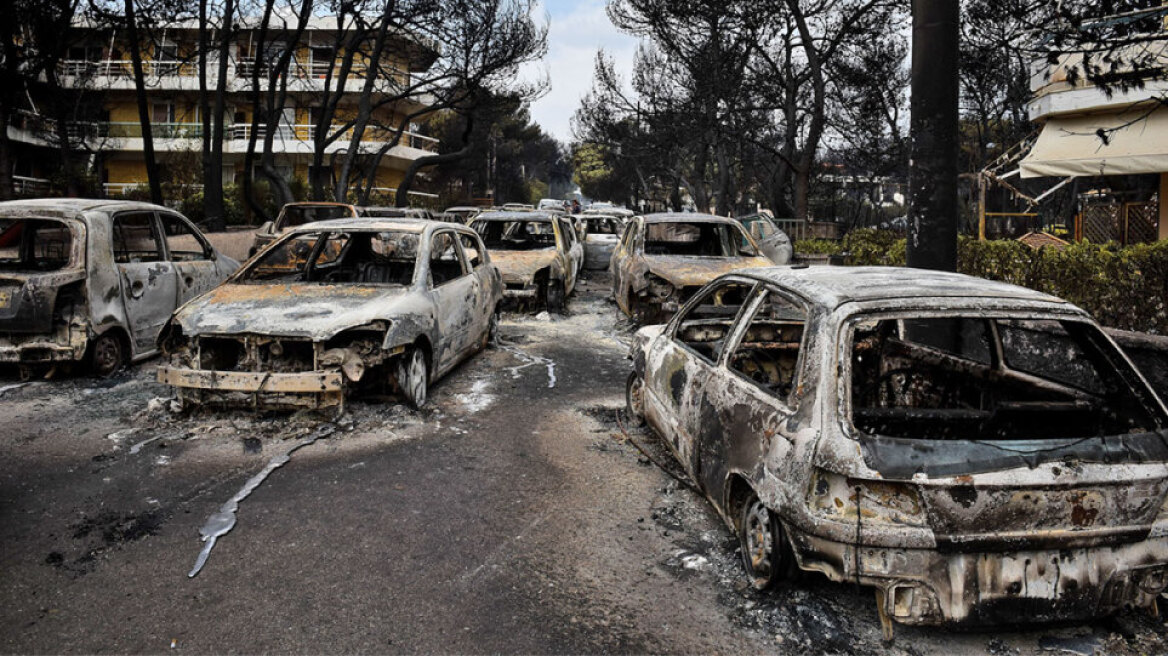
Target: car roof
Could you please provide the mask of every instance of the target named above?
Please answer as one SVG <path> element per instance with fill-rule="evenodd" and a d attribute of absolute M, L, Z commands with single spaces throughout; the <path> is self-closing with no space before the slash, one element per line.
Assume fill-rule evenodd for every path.
<path fill-rule="evenodd" d="M 473 231 L 458 224 L 436 222 L 423 219 L 406 217 L 377 217 L 375 218 L 343 218 L 307 223 L 296 227 L 288 232 L 295 233 L 311 232 L 325 229 L 338 230 L 349 230 L 370 232 L 379 231 L 387 231 L 404 232 L 421 234 L 431 227 L 435 229 L 454 228 L 467 233 L 473 233 Z"/>
<path fill-rule="evenodd" d="M 484 212 L 475 217 L 475 221 L 482 220 L 550 220 L 556 216 L 564 216 L 564 215 L 546 211 L 535 210 L 533 211 L 490 211 Z"/>
<path fill-rule="evenodd" d="M 646 224 L 657 223 L 667 223 L 678 222 L 697 223 L 701 222 L 716 223 L 729 223 L 737 225 L 737 222 L 730 218 L 713 215 L 693 213 L 687 213 L 670 212 L 666 213 L 657 213 L 644 215 L 644 220 Z"/>
<path fill-rule="evenodd" d="M 28 199 L 0 202 L 0 212 L 21 210 L 26 211 L 49 211 L 57 213 L 71 213 L 78 215 L 88 211 L 141 210 L 157 210 L 174 211 L 166 207 L 144 202 L 116 199 L 53 198 L 42 198 L 38 199 Z"/>
<path fill-rule="evenodd" d="M 733 275 L 741 275 L 772 283 L 792 291 L 818 306 L 832 310 L 846 303 L 860 303 L 882 301 L 921 299 L 937 299 L 941 305 L 951 305 L 953 298 L 1010 300 L 1018 302 L 1019 307 L 1040 304 L 1060 304 L 1069 308 L 1076 307 L 1062 299 L 1030 289 L 1006 283 L 956 273 L 901 267 L 859 266 L 861 267 L 796 265 L 752 268 L 735 271 Z"/>

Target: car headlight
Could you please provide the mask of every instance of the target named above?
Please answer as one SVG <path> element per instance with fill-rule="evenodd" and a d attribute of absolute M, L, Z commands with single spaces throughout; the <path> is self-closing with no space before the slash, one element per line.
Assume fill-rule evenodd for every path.
<path fill-rule="evenodd" d="M 647 281 L 647 291 L 650 296 L 657 299 L 665 299 L 673 295 L 675 287 L 665 279 L 650 273 L 646 275 Z"/>
<path fill-rule="evenodd" d="M 920 492 L 912 484 L 874 480 L 853 479 L 818 468 L 812 477 L 808 497 L 812 508 L 821 515 L 840 521 L 859 521 L 914 526 L 926 526 L 927 522 Z"/>

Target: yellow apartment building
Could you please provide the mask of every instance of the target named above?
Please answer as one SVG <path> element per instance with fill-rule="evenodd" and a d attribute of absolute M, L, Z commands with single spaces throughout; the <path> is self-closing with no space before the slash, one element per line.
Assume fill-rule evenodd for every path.
<path fill-rule="evenodd" d="M 338 29 L 335 17 L 312 17 L 298 42 L 290 43 L 293 24 L 279 30 L 269 28 L 264 54 L 257 52 L 257 27 L 242 24 L 234 33 L 229 53 L 223 153 L 224 183 L 240 180 L 252 127 L 251 93 L 253 77 L 258 71 L 260 88 L 266 92 L 274 61 L 285 47 L 293 49 L 283 113 L 273 143 L 277 170 L 288 179 L 307 179 L 313 157 L 316 126 L 324 95 L 326 77 L 332 72 L 334 90 L 344 54 L 336 49 Z M 95 151 L 100 152 L 99 173 L 106 195 L 116 196 L 147 183 L 143 146 L 131 60 L 122 34 L 78 26 L 82 32 L 58 70 L 62 86 L 100 93 L 103 110 L 100 120 L 80 127 Z M 199 159 L 203 126 L 200 114 L 196 23 L 169 26 L 142 52 L 155 154 L 164 172 Z M 345 120 L 353 117 L 368 74 L 375 74 L 374 98 L 392 97 L 432 66 L 438 56 L 435 48 L 405 34 L 391 36 L 380 67 L 372 67 L 362 53 L 356 55 L 334 118 L 334 131 L 343 127 Z M 376 193 L 394 193 L 411 161 L 437 151 L 438 140 L 416 133 L 412 126 L 381 160 L 376 173 Z M 383 126 L 399 126 L 405 117 L 427 108 L 424 99 L 414 98 L 377 109 L 373 119 Z M 8 133 L 17 141 L 36 145 L 35 117 L 24 111 Z M 376 153 L 392 139 L 390 132 L 372 127 L 366 129 L 359 147 L 363 153 Z M 209 53 L 206 68 L 208 93 L 213 97 L 219 68 L 217 53 Z M 325 148 L 325 166 L 350 145 L 351 131 Z M 36 185 L 35 177 L 19 176 L 16 185 Z M 263 142 L 263 133 L 257 135 L 256 162 Z"/>

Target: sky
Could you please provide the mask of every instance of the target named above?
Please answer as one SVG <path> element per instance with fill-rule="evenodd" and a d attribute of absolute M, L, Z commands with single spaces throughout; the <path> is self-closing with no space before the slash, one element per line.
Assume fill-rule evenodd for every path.
<path fill-rule="evenodd" d="M 580 103 L 580 99 L 590 90 L 597 51 L 603 49 L 615 62 L 617 70 L 628 81 L 637 44 L 635 37 L 620 33 L 605 14 L 605 0 L 541 0 L 541 5 L 536 11 L 536 19 L 550 21 L 547 57 L 524 74 L 530 77 L 545 76 L 550 79 L 551 89 L 531 106 L 532 118 L 545 132 L 566 143 L 572 140 L 570 120 Z"/>

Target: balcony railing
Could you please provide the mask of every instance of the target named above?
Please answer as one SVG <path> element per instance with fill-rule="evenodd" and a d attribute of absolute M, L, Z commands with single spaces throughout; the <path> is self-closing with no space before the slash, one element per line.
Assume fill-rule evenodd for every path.
<path fill-rule="evenodd" d="M 108 59 L 106 60 L 62 60 L 60 67 L 61 74 L 66 76 L 85 77 L 96 77 L 100 76 L 133 78 L 132 60 L 126 59 Z M 197 76 L 198 72 L 197 64 L 191 61 L 171 60 L 152 60 L 144 59 L 142 63 L 144 75 L 154 77 L 174 76 L 191 77 Z"/>
<path fill-rule="evenodd" d="M 295 125 L 283 125 L 276 128 L 276 138 L 280 140 L 293 140 L 309 142 L 314 141 L 316 134 L 316 126 L 312 124 L 297 124 Z M 439 140 L 435 138 L 407 131 L 403 133 L 399 145 L 429 152 L 437 152 Z M 389 141 L 393 136 L 393 132 L 377 128 L 367 128 L 364 134 L 363 141 L 374 142 L 382 142 Z M 235 124 L 228 129 L 229 139 L 240 140 L 250 139 L 252 124 Z M 260 125 L 257 131 L 257 139 L 263 139 L 266 134 L 266 126 Z M 353 129 L 349 128 L 338 141 L 351 139 Z"/>
<path fill-rule="evenodd" d="M 36 196 L 43 195 L 49 192 L 51 185 L 50 181 L 47 179 L 13 175 L 13 190 L 16 195 L 21 196 Z"/>

